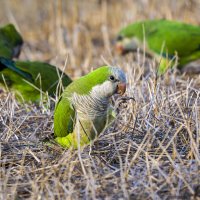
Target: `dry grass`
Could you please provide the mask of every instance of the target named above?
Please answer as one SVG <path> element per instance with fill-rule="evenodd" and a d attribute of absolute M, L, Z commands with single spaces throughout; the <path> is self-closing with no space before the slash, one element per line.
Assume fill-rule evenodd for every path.
<path fill-rule="evenodd" d="M 47 145 L 44 141 L 53 135 L 53 107 L 26 104 L 20 105 L 10 93 L 0 93 L 0 138 L 1 142 L 0 163 L 0 199 L 102 199 L 200 199 L 200 94 L 199 90 L 200 78 L 198 74 L 192 77 L 173 71 L 159 78 L 155 75 L 156 64 L 151 61 L 146 61 L 139 54 L 134 62 L 131 55 L 123 58 L 116 55 L 113 50 L 113 38 L 122 25 L 139 19 L 164 17 L 170 19 L 176 19 L 200 25 L 199 10 L 200 4 L 198 0 L 188 1 L 163 1 L 162 7 L 159 0 L 133 1 L 124 0 L 120 1 L 71 1 L 51 0 L 47 1 L 1 0 L 4 8 L 0 15 L 1 23 L 10 21 L 15 23 L 19 28 L 26 42 L 20 59 L 32 59 L 45 60 L 62 67 L 68 55 L 66 71 L 74 78 L 90 71 L 92 67 L 96 67 L 105 63 L 105 60 L 120 65 L 126 71 L 129 83 L 127 96 L 134 97 L 135 101 L 130 100 L 117 103 L 118 116 L 114 124 L 105 131 L 91 146 L 87 146 L 82 152 L 65 150 L 56 145 Z M 150 73 L 142 77 L 147 62 L 150 62 Z"/>

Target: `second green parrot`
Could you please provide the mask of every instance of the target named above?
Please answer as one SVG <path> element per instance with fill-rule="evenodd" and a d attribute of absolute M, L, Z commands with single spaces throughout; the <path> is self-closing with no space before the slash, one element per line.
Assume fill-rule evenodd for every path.
<path fill-rule="evenodd" d="M 54 116 L 54 129 L 55 139 L 57 143 L 66 148 L 73 147 L 74 149 L 78 148 L 78 145 L 82 146 L 89 143 L 92 140 L 104 129 L 106 125 L 112 117 L 112 110 L 110 104 L 110 99 L 112 95 L 117 94 L 123 95 L 126 89 L 126 78 L 124 72 L 120 68 L 107 66 L 103 66 L 80 78 L 74 81 L 68 86 L 67 86 L 62 95 L 56 106 Z"/>
<path fill-rule="evenodd" d="M 48 92 L 48 95 L 52 96 L 56 95 L 56 91 L 58 91 L 58 97 L 61 91 L 57 90 L 58 84 L 61 83 L 61 87 L 63 84 L 63 87 L 68 85 L 72 82 L 70 78 L 55 67 L 47 63 L 35 61 L 36 62 L 26 61 L 15 61 L 1 57 L 0 58 L 0 81 L 1 85 L 8 87 L 12 91 L 14 92 L 18 100 L 23 101 L 39 102 L 41 96 L 41 92 L 45 93 Z"/>
<path fill-rule="evenodd" d="M 200 58 L 200 26 L 197 26 L 176 21 L 173 21 L 162 19 L 158 20 L 149 20 L 137 22 L 127 26 L 120 31 L 117 38 L 117 42 L 116 46 L 118 51 L 123 54 L 132 51 L 137 51 L 138 47 L 141 50 L 145 50 L 147 54 L 149 54 L 157 59 L 158 63 L 160 63 L 158 71 L 161 75 L 165 72 L 167 68 L 173 66 L 176 56 L 178 59 L 178 67 L 180 68 L 186 64 L 192 61 L 196 60 Z"/>

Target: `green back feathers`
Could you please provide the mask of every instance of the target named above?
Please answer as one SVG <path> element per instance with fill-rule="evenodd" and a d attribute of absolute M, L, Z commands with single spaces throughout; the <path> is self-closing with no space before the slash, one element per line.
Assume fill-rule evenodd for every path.
<path fill-rule="evenodd" d="M 179 59 L 179 65 L 183 65 L 189 62 L 200 58 L 200 27 L 193 25 L 180 22 L 161 19 L 162 20 L 148 20 L 134 23 L 126 27 L 121 30 L 118 37 L 127 38 L 136 38 L 141 43 L 143 43 L 144 39 L 147 47 L 150 51 L 157 54 L 171 59 L 177 52 Z"/>
<path fill-rule="evenodd" d="M 126 37 L 130 37 L 136 36 L 139 38 L 143 38 L 144 34 L 148 37 L 155 33 L 155 32 L 160 31 L 162 32 L 167 31 L 167 33 L 165 34 L 176 32 L 177 30 L 190 33 L 191 34 L 195 34 L 193 35 L 199 36 L 199 33 L 200 27 L 198 26 L 193 25 L 184 23 L 183 22 L 167 20 L 163 19 L 158 19 L 154 20 L 148 20 L 136 22 L 125 27 L 120 30 L 119 35 Z"/>
<path fill-rule="evenodd" d="M 60 80 L 60 77 L 62 77 L 62 85 L 65 86 L 69 85 L 71 83 L 71 79 L 65 74 L 64 74 L 59 70 L 57 71 L 56 67 L 46 63 L 40 62 L 21 61 L 17 61 L 15 62 L 5 58 L 0 57 L 0 81 L 4 86 L 4 80 L 9 88 L 16 93 L 21 93 L 22 97 L 27 101 L 38 101 L 40 98 L 40 88 L 44 93 L 48 92 L 48 94 L 52 96 L 56 94 L 57 87 Z"/>
<path fill-rule="evenodd" d="M 9 70 L 14 72 L 24 78 L 30 81 L 33 81 L 32 75 L 26 72 L 21 70 L 17 67 L 15 62 L 11 60 L 4 57 L 0 57 L 0 71 L 5 70 L 3 69 L 8 68 Z"/>
<path fill-rule="evenodd" d="M 121 29 L 118 35 L 118 37 L 124 37 L 131 38 L 135 36 L 136 36 L 141 39 L 142 39 L 143 35 L 143 23 L 145 22 L 138 22 L 131 24 Z"/>
<path fill-rule="evenodd" d="M 31 74 L 32 78 L 34 81 L 34 85 L 40 88 L 44 91 L 49 91 L 47 92 L 51 95 L 55 94 L 56 88 L 58 84 L 59 80 L 59 77 L 62 77 L 62 82 L 63 86 L 67 86 L 68 85 L 72 82 L 70 78 L 64 73 L 63 74 L 60 70 L 56 70 L 56 67 L 51 65 L 47 63 L 35 61 L 32 62 L 28 61 L 16 61 L 16 67 L 23 71 L 28 73 Z"/>
<path fill-rule="evenodd" d="M 110 68 L 107 66 L 103 66 L 99 68 L 84 76 L 73 82 L 68 86 L 63 94 L 64 95 L 68 95 L 72 93 L 72 92 L 76 92 L 78 94 L 88 94 L 95 85 L 102 84 L 108 77 L 110 73 Z"/>

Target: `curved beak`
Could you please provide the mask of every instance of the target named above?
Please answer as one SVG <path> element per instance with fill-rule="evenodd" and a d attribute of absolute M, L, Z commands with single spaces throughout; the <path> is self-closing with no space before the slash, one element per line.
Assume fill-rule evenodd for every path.
<path fill-rule="evenodd" d="M 120 82 L 117 86 L 117 94 L 123 95 L 125 93 L 126 89 L 126 83 L 122 83 Z"/>

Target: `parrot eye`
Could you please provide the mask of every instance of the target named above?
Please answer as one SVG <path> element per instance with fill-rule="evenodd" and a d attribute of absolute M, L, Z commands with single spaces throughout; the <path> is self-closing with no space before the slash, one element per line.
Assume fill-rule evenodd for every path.
<path fill-rule="evenodd" d="M 119 41 L 120 41 L 124 38 L 123 37 L 122 35 L 118 35 L 116 40 Z"/>
<path fill-rule="evenodd" d="M 116 80 L 114 79 L 116 78 L 112 75 L 110 75 L 109 79 L 112 81 Z"/>

